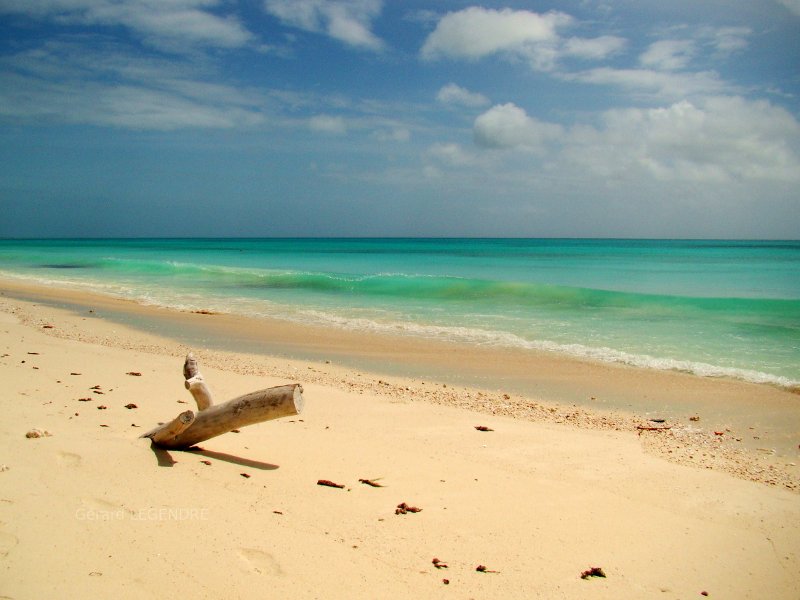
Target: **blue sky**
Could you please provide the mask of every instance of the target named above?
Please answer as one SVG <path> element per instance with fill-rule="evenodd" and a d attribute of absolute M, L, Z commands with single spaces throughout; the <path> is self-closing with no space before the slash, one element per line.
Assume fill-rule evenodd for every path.
<path fill-rule="evenodd" d="M 800 238 L 800 0 L 601 0 L 498 2 L 351 0 L 0 0 L 0 236 L 532 236 Z"/>

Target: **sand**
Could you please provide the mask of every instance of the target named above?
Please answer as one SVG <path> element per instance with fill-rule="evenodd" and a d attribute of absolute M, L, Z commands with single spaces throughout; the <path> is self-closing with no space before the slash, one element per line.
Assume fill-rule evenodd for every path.
<path fill-rule="evenodd" d="M 0 598 L 146 598 L 182 595 L 204 598 L 635 598 L 780 598 L 796 598 L 800 580 L 800 503 L 796 459 L 789 451 L 736 442 L 736 437 L 791 438 L 793 394 L 767 387 L 583 364 L 586 384 L 610 391 L 668 384 L 685 392 L 685 403 L 662 423 L 651 422 L 640 404 L 625 412 L 612 402 L 565 403 L 508 390 L 459 386 L 450 379 L 425 379 L 353 369 L 323 332 L 315 332 L 316 353 L 327 352 L 330 362 L 229 352 L 192 345 L 218 402 L 263 387 L 293 382 L 303 384 L 306 409 L 300 416 L 259 424 L 206 441 L 199 452 L 157 451 L 139 434 L 193 406 L 183 386 L 182 362 L 189 345 L 97 316 L 112 309 L 149 312 L 154 322 L 236 329 L 225 316 L 170 313 L 81 295 L 75 311 L 13 298 L 8 288 L 0 300 L 0 472 Z M 706 394 L 732 393 L 731 426 L 716 435 L 705 414 L 689 422 Z M 746 426 L 760 406 L 785 427 Z M 422 509 L 418 513 L 394 514 L 402 501 Z M 580 578 L 590 567 L 601 567 L 607 577 Z M 408 358 L 405 347 L 390 343 L 401 363 Z M 316 485 L 321 478 L 345 485 L 340 489 Z M 382 488 L 361 484 L 358 479 L 377 479 Z M 51 435 L 26 438 L 34 427 Z M 636 427 L 671 427 L 660 432 Z M 434 557 L 449 565 L 437 570 Z"/>

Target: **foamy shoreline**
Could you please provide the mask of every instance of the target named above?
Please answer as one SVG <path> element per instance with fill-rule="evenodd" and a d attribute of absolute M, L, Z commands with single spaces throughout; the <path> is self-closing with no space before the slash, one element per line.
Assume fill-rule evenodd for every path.
<path fill-rule="evenodd" d="M 793 598 L 800 580 L 800 514 L 794 470 L 775 456 L 739 454 L 733 442 L 704 429 L 707 421 L 652 423 L 643 415 L 553 403 L 498 390 L 458 387 L 435 381 L 373 375 L 343 365 L 194 348 L 219 401 L 262 387 L 296 381 L 304 385 L 307 410 L 298 417 L 259 424 L 205 442 L 200 453 L 152 451 L 140 432 L 188 408 L 180 369 L 186 345 L 100 318 L 114 301 L 87 297 L 84 311 L 71 311 L 9 297 L 7 287 L 0 299 L 0 375 L 4 384 L 0 430 L 0 482 L 0 594 L 10 597 L 150 598 L 176 586 L 195 597 L 259 598 L 265 593 L 294 598 L 416 597 L 547 598 L 694 597 L 706 590 L 711 597 Z M 210 322 L 237 335 L 222 315 L 162 314 L 181 328 Z M 650 373 L 615 368 L 616 385 L 650 382 Z M 423 508 L 419 514 L 394 515 L 395 505 L 404 502 Z M 582 581 L 581 572 L 600 566 L 608 577 Z M 35 426 L 53 435 L 29 440 L 24 433 Z M 322 478 L 346 485 L 341 491 L 315 485 Z M 379 479 L 383 489 L 358 484 L 359 478 Z M 315 340 L 329 351 L 334 340 Z M 637 426 L 672 429 L 638 431 Z M 437 569 L 434 557 L 449 566 Z"/>
<path fill-rule="evenodd" d="M 526 339 L 512 332 L 467 326 L 423 324 L 408 320 L 392 321 L 378 321 L 371 318 L 345 316 L 310 308 L 306 309 L 243 298 L 210 298 L 196 294 L 183 295 L 178 299 L 172 298 L 162 290 L 145 291 L 109 283 L 52 279 L 45 279 L 0 271 L 0 279 L 18 284 L 20 288 L 59 288 L 78 295 L 110 297 L 147 306 L 180 312 L 202 312 L 228 315 L 246 320 L 281 321 L 325 329 L 354 330 L 368 335 L 416 338 L 418 344 L 438 340 L 458 345 L 487 347 L 509 352 L 520 351 L 551 354 L 570 360 L 599 362 L 662 371 L 675 371 L 703 377 L 728 378 L 750 383 L 773 385 L 794 392 L 800 390 L 800 381 L 792 377 L 739 366 L 725 366 L 704 361 L 650 354 L 646 352 L 632 352 L 606 346 L 545 339 Z"/>

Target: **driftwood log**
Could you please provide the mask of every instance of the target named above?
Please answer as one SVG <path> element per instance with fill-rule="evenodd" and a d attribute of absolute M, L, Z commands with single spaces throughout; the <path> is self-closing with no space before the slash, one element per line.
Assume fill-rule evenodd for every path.
<path fill-rule="evenodd" d="M 198 368 L 196 359 L 190 352 L 186 359 L 183 369 L 186 389 L 190 391 L 198 406 L 198 413 L 187 410 L 168 423 L 163 424 L 140 436 L 144 438 L 150 438 L 155 446 L 170 449 L 184 449 L 209 439 L 242 427 L 286 416 L 298 415 L 302 410 L 304 403 L 301 384 L 292 384 L 270 388 L 249 393 L 219 405 L 214 405 L 212 394 Z"/>

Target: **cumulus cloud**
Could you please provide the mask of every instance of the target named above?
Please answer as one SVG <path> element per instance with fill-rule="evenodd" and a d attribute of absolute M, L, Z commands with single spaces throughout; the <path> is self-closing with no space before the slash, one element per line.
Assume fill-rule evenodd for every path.
<path fill-rule="evenodd" d="M 557 139 L 564 133 L 560 125 L 540 121 L 527 115 L 525 111 L 511 103 L 495 106 L 481 115 L 475 120 L 473 128 L 474 139 L 477 145 L 489 148 L 509 148 L 522 147 L 534 149 L 542 148 L 548 141 Z"/>
<path fill-rule="evenodd" d="M 439 90 L 436 97 L 437 101 L 444 104 L 454 104 L 469 107 L 481 107 L 489 104 L 490 100 L 485 96 L 479 93 L 472 92 L 453 83 L 450 83 Z"/>
<path fill-rule="evenodd" d="M 601 115 L 597 125 L 575 125 L 569 128 L 536 119 L 514 104 L 496 105 L 478 117 L 473 128 L 475 151 L 503 149 L 507 159 L 527 157 L 529 167 L 541 170 L 540 160 L 545 158 L 548 172 L 560 171 L 565 178 L 580 173 L 603 179 L 635 182 L 668 181 L 710 185 L 737 182 L 800 182 L 800 122 L 789 112 L 764 100 L 751 100 L 737 96 L 711 96 L 693 101 L 682 100 L 657 108 L 629 108 L 608 110 Z M 480 160 L 456 144 L 440 144 L 429 150 L 429 155 L 436 157 L 441 165 L 455 167 L 479 164 Z"/>
<path fill-rule="evenodd" d="M 233 16 L 223 17 L 205 10 L 220 5 L 219 0 L 176 0 L 168 2 L 161 0 L 127 0 L 123 2 L 112 0 L 6 0 L 0 4 L 0 13 L 27 15 L 33 18 L 48 18 L 64 24 L 115 26 L 123 26 L 140 35 L 146 43 L 162 48 L 179 49 L 186 45 L 203 45 L 215 47 L 239 47 L 249 42 L 253 35 Z"/>
<path fill-rule="evenodd" d="M 734 96 L 718 96 L 696 102 L 680 101 L 666 107 L 653 109 L 630 108 L 609 111 L 604 114 L 602 128 L 577 128 L 571 132 L 565 151 L 565 157 L 603 176 L 647 174 L 658 179 L 709 182 L 724 182 L 740 180 L 800 181 L 800 123 L 788 112 L 765 101 L 753 101 Z"/>
<path fill-rule="evenodd" d="M 550 12 L 543 14 L 521 10 L 517 11 L 509 9 L 495 10 L 478 7 L 471 7 L 460 11 L 446 14 L 438 23 L 434 31 L 428 37 L 421 48 L 421 56 L 426 59 L 449 58 L 458 58 L 474 60 L 498 53 L 507 53 L 526 56 L 534 60 L 538 57 L 548 60 L 548 44 L 555 43 L 558 39 L 557 29 L 572 23 L 572 17 L 560 12 Z"/>
<path fill-rule="evenodd" d="M 562 59 L 602 60 L 623 50 L 627 43 L 626 39 L 608 34 L 594 38 L 562 37 L 561 31 L 575 24 L 574 18 L 563 12 L 552 11 L 542 14 L 524 10 L 503 9 L 499 10 L 472 7 L 456 12 L 449 13 L 440 19 L 434 31 L 428 36 L 419 53 L 423 59 L 432 60 L 445 58 L 475 60 L 494 55 L 527 62 L 533 69 L 541 71 L 553 71 Z"/>
<path fill-rule="evenodd" d="M 264 0 L 264 9 L 285 24 L 306 31 L 325 34 L 348 45 L 369 50 L 381 50 L 385 44 L 371 30 L 371 21 L 380 14 L 382 7 L 382 0 Z"/>
<path fill-rule="evenodd" d="M 618 87 L 641 101 L 668 101 L 712 95 L 740 94 L 741 90 L 721 78 L 712 61 L 724 59 L 746 47 L 752 31 L 749 27 L 676 26 L 660 30 L 663 39 L 653 42 L 638 58 L 638 62 L 627 67 L 607 66 L 576 68 L 574 61 L 602 61 L 624 52 L 628 46 L 627 39 L 612 34 L 589 38 L 564 36 L 565 31 L 576 26 L 577 22 L 568 14 L 553 11 L 542 14 L 524 10 L 494 10 L 476 6 L 442 16 L 420 49 L 420 56 L 425 60 L 450 59 L 477 60 L 490 56 L 498 56 L 510 61 L 527 63 L 534 70 L 548 72 L 561 80 Z M 439 101 L 455 100 L 457 89 L 440 91 Z"/>

